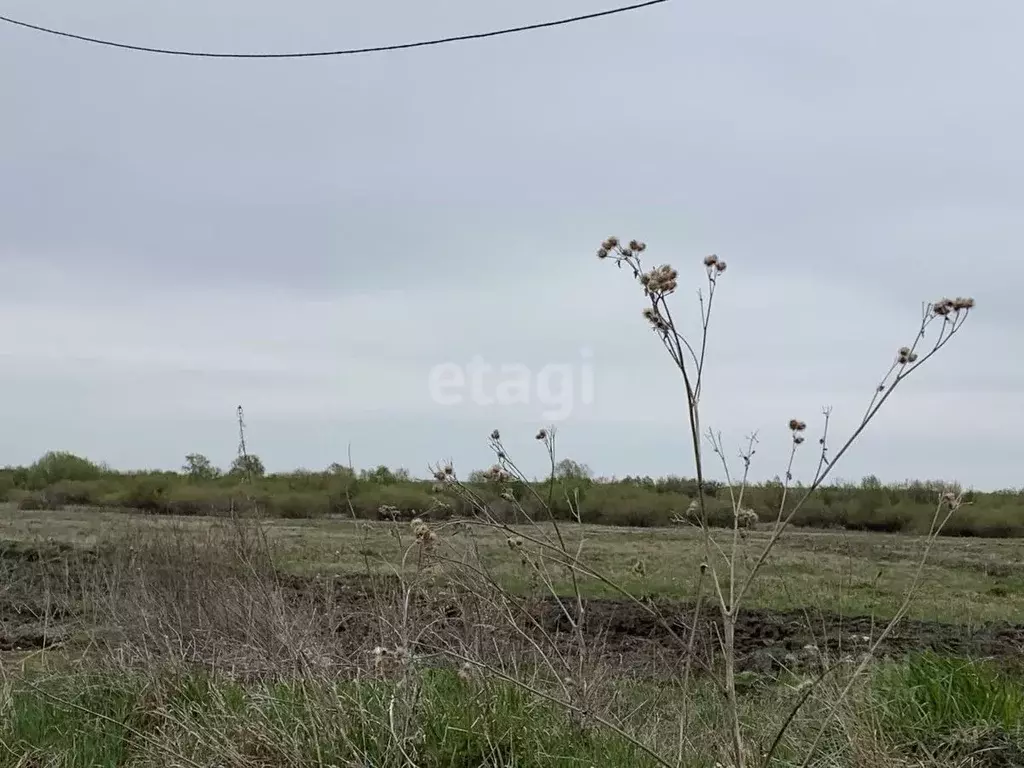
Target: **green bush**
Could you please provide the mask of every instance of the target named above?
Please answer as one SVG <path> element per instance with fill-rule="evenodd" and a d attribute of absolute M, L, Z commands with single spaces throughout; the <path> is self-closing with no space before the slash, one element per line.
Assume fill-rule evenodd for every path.
<path fill-rule="evenodd" d="M 586 522 L 624 526 L 648 527 L 670 525 L 675 514 L 684 515 L 691 499 L 679 493 L 660 493 L 626 485 L 619 485 L 592 491 L 581 510 L 582 519 Z"/>
<path fill-rule="evenodd" d="M 190 485 L 178 485 L 170 488 L 160 500 L 160 511 L 169 514 L 188 516 L 222 516 L 237 512 L 247 512 L 252 505 L 243 492 L 237 488 L 201 487 Z"/>
<path fill-rule="evenodd" d="M 48 452 L 26 469 L 23 481 L 24 485 L 30 490 L 41 490 L 60 481 L 90 481 L 100 479 L 104 473 L 102 468 L 89 460 L 67 452 Z"/>
<path fill-rule="evenodd" d="M 106 490 L 105 484 L 101 481 L 62 480 L 47 487 L 41 492 L 56 505 L 80 505 L 84 506 L 95 505 Z"/>
<path fill-rule="evenodd" d="M 330 514 L 332 510 L 331 497 L 325 492 L 286 492 L 266 497 L 265 505 L 266 513 L 272 516 L 288 519 L 295 519 L 320 517 Z"/>
<path fill-rule="evenodd" d="M 379 467 L 356 474 L 338 463 L 323 471 L 302 470 L 258 476 L 250 486 L 237 474 L 187 471 L 202 457 L 195 453 L 182 471 L 115 472 L 68 452 L 49 452 L 29 467 L 0 468 L 0 498 L 26 508 L 52 509 L 67 505 L 131 508 L 179 515 L 223 515 L 252 512 L 255 501 L 268 515 L 292 518 L 355 514 L 359 519 L 377 519 L 382 507 L 395 509 L 399 518 L 408 520 L 414 515 L 467 516 L 476 513 L 471 502 L 450 493 L 435 493 L 435 481 L 410 479 L 407 471 Z M 510 490 L 532 519 L 547 519 L 544 503 L 550 498 L 555 519 L 571 520 L 576 502 L 584 522 L 635 527 L 668 526 L 676 515 L 685 516 L 698 488 L 695 480 L 681 477 L 628 477 L 618 481 L 594 480 L 584 466 L 563 464 L 553 486 L 545 479 L 529 484 L 518 482 L 502 485 L 484 479 L 482 471 L 467 486 L 502 518 L 513 522 L 523 517 L 502 495 Z M 871 476 L 858 483 L 835 484 L 819 488 L 792 519 L 794 526 L 887 532 L 924 533 L 930 528 L 942 482 L 928 481 L 885 486 Z M 1024 537 L 1024 492 L 1010 490 L 970 494 L 971 504 L 962 508 L 947 522 L 945 536 Z M 778 479 L 746 487 L 742 503 L 764 523 L 775 521 L 785 488 Z M 709 522 L 716 527 L 732 527 L 733 518 L 729 489 L 720 483 L 706 481 Z M 804 489 L 797 484 L 786 492 L 787 509 L 803 497 Z"/>
<path fill-rule="evenodd" d="M 11 499 L 16 505 L 18 509 L 27 511 L 46 510 L 60 510 L 64 506 L 51 499 L 42 491 L 36 491 L 16 490 L 11 493 Z"/>
<path fill-rule="evenodd" d="M 431 506 L 435 497 L 427 484 L 419 486 L 404 483 L 397 485 L 369 485 L 361 487 L 360 491 L 352 500 L 358 516 L 366 518 L 376 518 L 380 507 L 385 506 L 396 507 L 407 519 L 427 511 Z"/>

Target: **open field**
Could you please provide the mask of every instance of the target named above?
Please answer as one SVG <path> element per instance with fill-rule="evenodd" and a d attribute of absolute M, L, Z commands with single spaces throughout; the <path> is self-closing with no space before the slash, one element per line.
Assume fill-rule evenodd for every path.
<path fill-rule="evenodd" d="M 0 739 L 0 766 L 462 766 L 713 765 L 722 758 L 723 703 L 706 671 L 716 668 L 719 624 L 713 605 L 693 613 L 702 549 L 695 530 L 565 525 L 570 550 L 582 539 L 581 561 L 639 600 L 630 601 L 596 577 L 577 572 L 581 593 L 590 598 L 578 633 L 568 617 L 520 559 L 548 529 L 515 528 L 527 540 L 521 549 L 510 547 L 507 533 L 458 521 L 435 521 L 436 543 L 428 554 L 415 542 L 408 523 L 361 522 L 335 517 L 250 523 L 215 517 L 146 515 L 81 508 L 31 511 L 0 507 L 0 648 L 7 715 Z M 801 751 L 814 747 L 823 766 L 1015 766 L 1024 762 L 1024 541 L 947 538 L 936 540 L 908 618 L 878 646 L 872 670 L 842 698 L 840 681 L 903 601 L 925 542 L 917 536 L 802 530 L 783 537 L 738 623 L 736 643 L 745 723 L 763 751 L 808 683 L 827 671 L 776 751 L 773 766 L 798 765 Z M 741 540 L 745 561 L 757 554 L 768 534 L 752 529 Z M 546 570 L 560 594 L 572 594 L 569 569 Z M 691 624 L 699 628 L 689 657 L 679 641 Z M 834 723 L 824 715 L 838 705 Z"/>
<path fill-rule="evenodd" d="M 903 599 L 921 555 L 924 539 L 918 536 L 793 529 L 780 541 L 751 597 L 755 607 L 778 610 L 822 610 L 843 615 L 889 617 Z M 933 548 L 909 616 L 971 628 L 984 622 L 1024 620 L 1024 539 L 939 538 Z M 587 525 L 563 527 L 574 542 L 583 536 L 585 561 L 631 592 L 687 601 L 694 595 L 701 557 L 700 532 L 683 526 L 656 529 Z M 354 522 L 342 517 L 313 520 L 268 519 L 263 523 L 281 569 L 299 576 L 350 576 L 372 571 L 388 573 L 411 543 L 408 523 Z M 140 531 L 167 528 L 204 535 L 209 531 L 230 530 L 231 522 L 222 518 L 135 515 L 87 509 L 52 511 L 26 511 L 0 505 L 0 534 L 5 540 L 32 543 L 49 541 L 91 547 L 104 542 L 129 539 Z M 504 535 L 485 532 L 473 539 L 487 562 L 509 588 L 524 591 L 529 580 L 517 558 L 510 556 Z M 466 527 L 445 522 L 438 527 L 441 542 L 457 553 L 466 537 Z M 757 554 L 768 538 L 767 531 L 746 531 L 742 544 L 748 558 Z M 592 597 L 614 597 L 614 591 L 598 580 L 581 577 L 584 590 Z M 643 577 L 632 570 L 638 559 L 645 563 Z M 719 538 L 732 535 L 723 529 Z"/>

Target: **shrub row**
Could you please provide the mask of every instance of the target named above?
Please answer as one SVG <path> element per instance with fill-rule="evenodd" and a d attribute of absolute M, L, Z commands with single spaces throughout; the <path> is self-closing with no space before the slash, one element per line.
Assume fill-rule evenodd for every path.
<path fill-rule="evenodd" d="M 0 498 L 26 509 L 55 509 L 70 505 L 138 509 L 155 513 L 187 515 L 226 515 L 259 510 L 267 515 L 286 518 L 311 518 L 328 515 L 351 515 L 361 519 L 408 519 L 415 515 L 471 515 L 472 506 L 446 493 L 436 494 L 433 481 L 411 480 L 408 472 L 381 467 L 356 473 L 338 464 L 323 472 L 300 471 L 265 475 L 258 457 L 251 457 L 251 471 L 237 467 L 223 474 L 197 453 L 189 456 L 183 471 L 117 472 L 70 453 L 49 452 L 29 467 L 0 468 Z M 651 527 L 668 525 L 687 513 L 698 489 L 695 479 L 632 477 L 611 481 L 594 481 L 586 468 L 567 460 L 559 463 L 553 487 L 547 481 L 511 488 L 531 517 L 547 515 L 539 499 L 550 500 L 555 517 L 568 520 L 573 514 L 568 499 L 578 500 L 583 522 L 622 526 Z M 796 526 L 891 532 L 926 532 L 930 527 L 938 495 L 946 488 L 941 482 L 912 482 L 887 487 L 871 476 L 856 484 L 835 484 L 820 488 L 793 519 Z M 948 536 L 1024 537 L 1024 491 L 968 493 L 969 502 L 946 526 Z M 775 520 L 784 492 L 782 484 L 777 480 L 744 489 L 744 522 Z M 500 497 L 500 488 L 484 480 L 484 473 L 475 473 L 469 485 L 501 518 L 515 523 L 524 513 Z M 729 526 L 733 520 L 729 489 L 717 483 L 706 481 L 707 512 L 712 525 Z M 802 494 L 800 487 L 790 490 L 789 504 Z"/>
<path fill-rule="evenodd" d="M 436 493 L 431 483 L 408 481 L 383 486 L 350 478 L 335 478 L 314 489 L 267 478 L 252 484 L 194 484 L 171 474 L 112 476 L 97 480 L 62 480 L 40 489 L 0 488 L 5 499 L 24 509 L 56 509 L 71 505 L 118 509 L 131 508 L 160 514 L 209 515 L 247 514 L 258 508 L 265 515 L 284 518 L 313 518 L 330 515 L 352 515 L 360 519 L 408 519 L 416 515 L 441 516 L 472 514 L 471 506 L 445 493 Z M 622 483 L 575 486 L 556 483 L 553 510 L 560 519 L 571 518 L 566 496 L 579 498 L 583 522 L 638 527 L 666 526 L 687 513 L 693 498 L 680 492 L 656 490 Z M 796 526 L 887 532 L 923 533 L 929 529 L 934 512 L 934 502 L 923 503 L 904 498 L 893 503 L 886 494 L 834 492 L 825 488 L 804 505 L 793 521 Z M 947 536 L 1024 537 L 1024 505 L 1021 498 L 1003 494 L 976 494 L 972 505 L 966 506 L 946 525 Z M 764 524 L 776 519 L 777 503 L 770 488 L 756 487 L 746 490 L 744 502 Z M 480 484 L 474 488 L 489 505 L 496 516 L 516 523 L 523 514 L 499 496 L 495 487 Z M 731 505 L 726 497 L 708 499 L 708 514 L 713 525 L 732 525 Z M 546 514 L 528 490 L 519 489 L 525 511 L 534 517 Z M 547 499 L 547 487 L 537 487 L 539 495 Z"/>

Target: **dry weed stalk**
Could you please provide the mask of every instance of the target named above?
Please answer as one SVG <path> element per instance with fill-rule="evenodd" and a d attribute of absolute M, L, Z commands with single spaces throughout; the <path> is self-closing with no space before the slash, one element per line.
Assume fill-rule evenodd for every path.
<path fill-rule="evenodd" d="M 513 508 L 516 525 L 497 516 L 493 508 L 474 488 L 461 481 L 450 461 L 433 468 L 438 490 L 455 495 L 474 509 L 474 517 L 462 524 L 470 533 L 469 558 L 452 547 L 439 556 L 460 595 L 470 596 L 491 612 L 490 617 L 511 633 L 489 658 L 452 643 L 437 643 L 440 652 L 469 668 L 562 706 L 580 729 L 595 725 L 611 730 L 662 765 L 673 765 L 634 734 L 613 712 L 605 695 L 611 686 L 601 684 L 612 675 L 589 619 L 579 576 L 595 578 L 659 618 L 658 610 L 586 564 L 582 557 L 585 539 L 578 498 L 569 493 L 564 500 L 569 510 L 569 526 L 578 534 L 572 542 L 567 527 L 554 515 L 556 450 L 556 430 L 548 427 L 535 435 L 548 454 L 550 471 L 546 494 L 537 490 L 506 451 L 498 429 L 492 432 L 488 442 L 498 461 L 484 475 L 498 489 L 500 498 Z M 532 592 L 553 604 L 561 621 L 568 627 L 570 643 L 560 642 L 560 631 L 545 626 L 532 609 L 543 604 L 509 590 L 487 564 L 471 531 L 477 527 L 501 532 L 509 550 L 529 576 Z M 536 519 L 525 502 L 529 501 L 542 511 L 543 519 Z M 560 575 L 569 582 L 569 596 L 559 589 Z M 524 670 L 522 659 L 532 660 L 537 668 Z M 502 652 L 518 643 L 519 653 Z M 534 678 L 527 682 L 522 672 Z"/>
<path fill-rule="evenodd" d="M 832 459 L 828 455 L 828 432 L 830 409 L 825 409 L 818 466 L 813 479 L 799 500 L 787 511 L 785 507 L 796 449 L 804 443 L 805 422 L 793 418 L 789 423 L 792 445 L 782 500 L 775 525 L 767 543 L 737 589 L 737 566 L 740 560 L 739 534 L 743 495 L 747 482 L 756 436 L 752 436 L 741 455 L 743 474 L 738 484 L 733 481 L 719 435 L 708 429 L 707 436 L 713 450 L 721 459 L 732 504 L 734 521 L 731 551 L 727 553 L 714 541 L 707 524 L 706 514 L 702 516 L 709 570 L 721 611 L 723 628 L 721 640 L 725 667 L 724 680 L 731 718 L 732 758 L 738 768 L 743 768 L 747 755 L 736 696 L 735 665 L 735 628 L 742 602 L 779 538 L 806 501 L 829 475 L 837 462 L 853 444 L 902 381 L 944 347 L 963 325 L 974 305 L 973 298 L 944 298 L 924 306 L 920 325 L 912 343 L 899 349 L 892 364 L 877 387 L 859 424 Z M 700 444 L 699 400 L 712 303 L 718 279 L 726 269 L 726 263 L 713 254 L 704 259 L 708 289 L 707 302 L 699 292 L 701 319 L 699 353 L 695 350 L 673 318 L 666 300 L 677 288 L 677 271 L 666 264 L 644 272 L 640 257 L 645 245 L 634 241 L 623 247 L 615 237 L 604 242 L 598 252 L 598 258 L 614 260 L 619 267 L 628 266 L 649 301 L 644 314 L 682 375 L 687 395 L 689 423 L 698 483 L 698 503 L 704 512 L 704 470 Z M 719 570 L 710 556 L 712 547 L 724 558 L 728 572 L 728 591 L 723 591 Z M 886 635 L 902 616 L 898 612 L 882 636 Z M 928 334 L 938 324 L 937 332 L 928 347 Z M 929 533 L 929 542 L 940 533 L 941 525 Z M 922 557 L 922 565 L 930 549 L 930 543 Z"/>
<path fill-rule="evenodd" d="M 891 365 L 876 388 L 861 421 L 833 456 L 829 455 L 830 409 L 824 408 L 817 470 L 795 503 L 790 503 L 795 456 L 805 442 L 806 422 L 793 418 L 789 423 L 790 447 L 781 502 L 767 542 L 741 574 L 743 528 L 751 522 L 743 504 L 758 435 L 751 435 L 740 455 L 743 473 L 734 479 L 719 433 L 701 428 L 700 406 L 711 316 L 718 282 L 728 266 L 714 254 L 703 259 L 707 292 L 699 291 L 700 323 L 694 338 L 688 336 L 674 318 L 667 299 L 678 290 L 678 272 L 667 263 L 646 270 L 640 259 L 647 245 L 635 240 L 625 244 L 613 237 L 603 242 L 596 255 L 630 271 L 648 301 L 643 314 L 681 375 L 686 396 L 688 425 L 697 482 L 695 510 L 704 546 L 694 612 L 686 641 L 678 638 L 686 654 L 684 662 L 684 691 L 689 679 L 705 578 L 721 615 L 722 678 L 717 683 L 726 700 L 730 746 L 727 758 L 734 768 L 743 768 L 758 759 L 767 766 L 792 720 L 821 677 L 802 695 L 767 750 L 755 749 L 745 735 L 737 694 L 736 663 L 736 626 L 743 601 L 777 543 L 794 518 L 902 382 L 943 348 L 962 327 L 975 303 L 969 298 L 941 299 L 924 306 L 920 325 L 911 344 L 899 348 Z M 439 487 L 455 493 L 475 511 L 474 523 L 502 531 L 543 588 L 558 605 L 577 639 L 576 670 L 582 674 L 589 641 L 583 630 L 587 608 L 576 574 L 596 579 L 656 615 L 657 610 L 583 561 L 584 532 L 577 499 L 566 498 L 572 523 L 579 533 L 577 546 L 571 548 L 554 513 L 555 466 L 554 429 L 543 429 L 536 435 L 551 459 L 547 499 L 530 483 L 506 452 L 496 429 L 489 443 L 498 460 L 486 477 L 501 487 L 502 498 L 511 504 L 526 530 L 497 517 L 486 500 L 458 479 L 450 463 L 434 471 Z M 723 545 L 713 533 L 707 507 L 705 462 L 702 444 L 705 439 L 722 464 L 733 515 L 731 540 Z M 917 575 L 900 609 L 875 641 L 840 692 L 833 713 L 883 641 L 904 616 L 932 546 L 947 521 L 963 502 L 960 496 L 946 493 L 941 499 L 921 557 Z M 478 561 L 470 570 L 475 581 L 470 590 L 484 584 L 509 604 L 515 600 Z M 554 637 L 544 637 L 543 662 L 555 676 L 571 662 L 559 655 Z M 685 709 L 679 723 L 679 747 L 673 761 L 664 755 L 655 757 L 663 765 L 682 765 L 690 717 Z M 568 569 L 571 593 L 567 602 L 557 588 L 547 564 Z M 581 708 L 577 695 L 565 687 L 561 703 L 571 712 Z M 528 496 L 543 519 L 533 518 L 520 495 Z M 808 765 L 825 727 L 824 722 L 803 764 Z M 509 626 L 525 635 L 517 617 L 508 614 Z M 638 747 L 652 753 L 639 739 L 629 737 Z M 622 735 L 624 728 L 600 718 Z M 488 664 L 466 659 L 486 669 Z"/>

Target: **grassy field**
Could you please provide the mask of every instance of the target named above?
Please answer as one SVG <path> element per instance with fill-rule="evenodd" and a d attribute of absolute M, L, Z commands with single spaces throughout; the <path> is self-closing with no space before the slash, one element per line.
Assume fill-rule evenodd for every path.
<path fill-rule="evenodd" d="M 147 515 L 82 508 L 30 511 L 7 505 L 0 508 L 0 667 L 0 766 L 396 766 L 727 766 L 725 703 L 716 687 L 715 612 L 705 608 L 707 630 L 692 648 L 692 675 L 686 651 L 646 613 L 650 603 L 679 624 L 692 614 L 703 548 L 693 529 L 574 525 L 563 527 L 568 546 L 590 567 L 640 600 L 632 603 L 595 576 L 577 572 L 579 591 L 592 599 L 586 629 L 566 628 L 547 590 L 527 564 L 550 527 L 502 530 L 437 520 L 429 548 L 416 541 L 409 524 L 354 521 L 337 517 L 238 523 L 221 517 Z M 1024 542 L 1013 539 L 942 538 L 935 542 L 907 620 L 877 649 L 882 657 L 855 679 L 851 667 L 904 599 L 926 542 L 915 535 L 799 530 L 784 537 L 756 585 L 737 633 L 740 658 L 738 688 L 751 765 L 758 765 L 784 723 L 789 727 L 772 754 L 771 765 L 860 766 L 1014 766 L 1024 759 L 1024 626 Z M 763 547 L 767 532 L 751 529 L 740 541 L 745 563 Z M 558 593 L 573 594 L 570 570 L 553 566 L 544 569 Z M 724 546 L 732 533 L 715 533 Z"/>
<path fill-rule="evenodd" d="M 753 606 L 779 610 L 807 609 L 886 618 L 892 615 L 907 591 L 923 550 L 924 537 L 856 532 L 833 532 L 799 529 L 786 534 L 771 556 L 769 566 L 751 594 Z M 1024 618 L 1024 539 L 941 538 L 935 542 L 909 615 L 925 620 L 969 626 L 984 622 Z M 695 594 L 702 548 L 699 531 L 685 526 L 655 529 L 584 525 L 563 527 L 574 543 L 583 537 L 585 561 L 631 592 L 688 600 Z M 353 575 L 367 571 L 390 572 L 412 541 L 407 523 L 355 522 L 339 517 L 315 520 L 268 519 L 263 523 L 279 564 L 284 570 L 301 575 Z M 230 528 L 230 522 L 220 518 L 138 515 L 83 509 L 52 511 L 24 511 L 0 505 L 0 523 L 4 539 L 29 543 L 52 541 L 89 547 L 105 541 L 129 540 L 141 531 L 166 528 L 193 532 L 198 536 Z M 483 530 L 475 539 L 483 557 L 504 584 L 517 591 L 527 590 L 528 576 L 518 559 L 510 554 L 503 534 Z M 465 536 L 456 525 L 439 528 L 441 542 L 454 557 L 461 550 Z M 768 531 L 746 531 L 741 546 L 748 558 L 756 556 L 768 538 Z M 584 591 L 592 597 L 614 597 L 616 592 L 599 580 L 580 576 Z M 643 576 L 634 571 L 637 560 L 644 562 Z M 717 536 L 725 541 L 732 534 L 722 529 Z M 569 586 L 564 579 L 557 581 L 563 592 Z"/>

